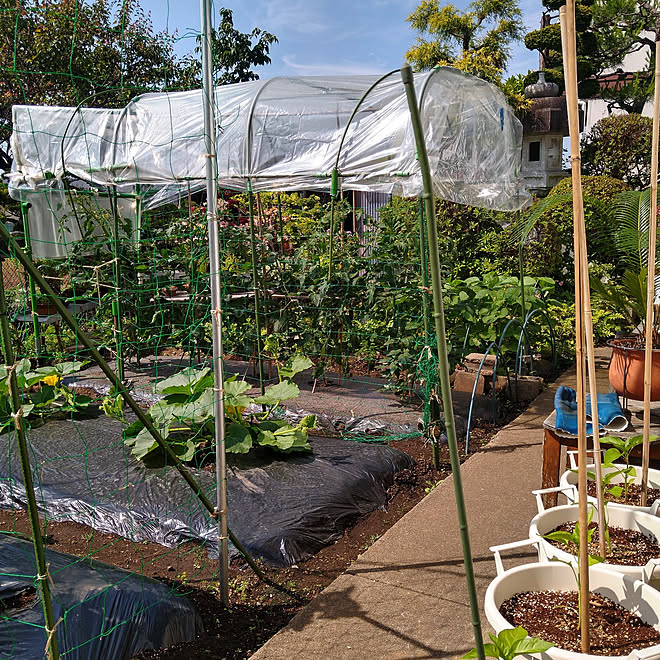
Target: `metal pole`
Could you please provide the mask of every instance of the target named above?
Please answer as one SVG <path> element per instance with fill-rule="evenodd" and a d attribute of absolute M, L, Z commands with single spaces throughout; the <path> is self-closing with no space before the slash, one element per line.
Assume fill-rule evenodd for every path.
<path fill-rule="evenodd" d="M 478 660 L 485 660 L 485 655 L 468 527 L 456 434 L 450 383 L 449 364 L 442 293 L 442 287 L 437 232 L 431 174 L 425 140 L 416 95 L 412 70 L 406 63 L 401 69 L 401 75 L 406 92 L 417 147 L 418 159 L 423 180 L 423 191 L 430 258 L 434 318 L 439 364 L 439 375 L 442 393 L 446 432 L 450 454 L 463 553 L 464 564 Z"/>
<path fill-rule="evenodd" d="M 224 381 L 223 367 L 221 279 L 217 214 L 217 171 L 213 76 L 212 71 L 211 44 L 212 27 L 211 0 L 201 0 L 202 34 L 203 98 L 205 134 L 208 233 L 209 239 L 211 303 L 214 383 L 214 403 L 216 458 L 217 501 L 220 585 L 220 600 L 225 605 L 229 604 L 227 489 L 225 442 Z"/>
<path fill-rule="evenodd" d="M 38 573 L 37 578 L 41 592 L 46 634 L 48 638 L 46 649 L 50 660 L 59 660 L 59 652 L 52 605 L 48 571 L 48 566 L 46 562 L 43 538 L 41 532 L 29 454 L 15 370 L 13 367 L 9 374 L 9 388 L 24 486 L 25 490 L 35 556 Z M 1 273 L 4 258 L 0 258 L 0 331 L 2 338 L 3 349 L 8 368 L 13 366 L 15 362 L 7 313 L 4 283 Z"/>

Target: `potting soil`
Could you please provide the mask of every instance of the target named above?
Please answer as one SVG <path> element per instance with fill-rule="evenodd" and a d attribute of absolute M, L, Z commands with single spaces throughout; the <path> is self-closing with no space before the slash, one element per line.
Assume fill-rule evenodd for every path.
<path fill-rule="evenodd" d="M 286 566 L 310 556 L 342 535 L 347 526 L 357 518 L 386 504 L 387 492 L 399 470 L 412 466 L 412 459 L 404 453 L 384 445 L 367 445 L 331 438 L 309 438 L 314 452 L 307 454 L 279 454 L 266 450 L 252 451 L 249 455 L 229 456 L 228 482 L 229 526 L 248 551 L 274 565 Z M 189 539 L 205 541 L 211 556 L 217 556 L 217 523 L 208 514 L 191 489 L 172 466 L 149 468 L 135 458 L 123 443 L 120 423 L 99 414 L 83 419 L 51 419 L 43 426 L 29 430 L 30 453 L 38 505 L 50 520 L 80 522 L 102 532 L 114 533 L 136 541 L 150 540 L 172 548 Z M 15 438 L 6 434 L 0 437 L 8 445 L 0 460 L 0 506 L 4 508 L 26 507 L 26 502 Z M 215 474 L 208 469 L 190 469 L 211 501 L 216 502 Z"/>
<path fill-rule="evenodd" d="M 203 631 L 203 624 L 192 604 L 184 597 L 174 595 L 168 587 L 154 580 L 96 561 L 91 561 L 56 551 L 46 547 L 46 560 L 51 581 L 52 604 L 60 654 L 68 660 L 97 660 L 101 659 L 128 660 L 141 651 L 189 641 Z M 44 657 L 47 640 L 40 597 L 34 586 L 38 572 L 32 543 L 5 535 L 0 536 L 0 600 L 4 606 L 2 625 L 0 629 L 0 657 L 27 660 Z"/>

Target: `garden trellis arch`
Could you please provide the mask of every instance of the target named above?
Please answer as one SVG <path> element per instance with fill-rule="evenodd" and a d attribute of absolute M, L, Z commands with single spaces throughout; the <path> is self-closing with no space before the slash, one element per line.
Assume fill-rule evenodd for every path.
<path fill-rule="evenodd" d="M 209 177 L 206 170 L 210 157 L 215 162 L 213 181 L 217 187 L 246 192 L 310 190 L 329 192 L 334 200 L 339 190 L 377 191 L 404 196 L 422 195 L 426 201 L 429 232 L 435 231 L 431 202 L 434 195 L 458 203 L 512 212 L 525 206 L 529 198 L 522 190 L 520 163 L 522 128 L 498 88 L 451 68 L 443 67 L 408 77 L 408 92 L 395 72 L 380 76 L 277 78 L 214 88 L 212 112 L 203 113 L 207 95 L 202 91 L 152 93 L 135 98 L 124 110 L 14 106 L 12 148 L 17 163 L 10 177 L 13 196 L 60 187 L 68 177 L 113 190 L 139 192 L 148 207 L 163 202 L 172 190 L 204 187 Z M 210 122 L 216 134 L 212 150 L 208 149 Z M 414 131 L 410 113 L 418 112 L 419 127 Z M 210 240 L 209 251 L 217 256 L 218 242 Z M 222 434 L 223 418 L 216 425 L 216 433 Z M 439 295 L 435 274 L 432 289 Z M 435 295 L 435 317 L 440 314 Z M 214 365 L 222 358 L 215 352 Z M 227 514 L 219 507 L 221 518 Z"/>

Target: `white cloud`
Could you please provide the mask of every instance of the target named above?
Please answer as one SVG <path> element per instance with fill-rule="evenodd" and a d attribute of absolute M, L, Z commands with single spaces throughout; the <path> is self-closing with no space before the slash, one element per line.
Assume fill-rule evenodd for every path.
<path fill-rule="evenodd" d="M 296 61 L 296 56 L 291 54 L 282 56 L 283 62 L 290 72 L 296 75 L 316 76 L 331 75 L 363 75 L 384 73 L 386 69 L 383 65 L 378 63 L 368 64 L 343 60 L 332 63 L 326 61 L 322 62 L 308 62 L 303 64 Z"/>
<path fill-rule="evenodd" d="M 334 23 L 331 19 L 331 6 L 326 3 L 311 2 L 304 0 L 268 0 L 260 5 L 261 10 L 258 15 L 264 17 L 259 19 L 267 29 L 277 35 L 279 31 L 289 31 L 307 34 L 317 34 L 324 33 L 333 28 Z"/>

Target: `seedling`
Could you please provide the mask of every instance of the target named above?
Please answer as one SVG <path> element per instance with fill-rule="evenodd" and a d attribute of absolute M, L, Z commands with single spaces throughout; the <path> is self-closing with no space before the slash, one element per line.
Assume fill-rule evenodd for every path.
<path fill-rule="evenodd" d="M 489 634 L 492 643 L 483 644 L 486 657 L 504 660 L 512 660 L 516 657 L 525 654 L 542 653 L 554 646 L 554 644 L 534 637 L 529 637 L 527 631 L 521 627 L 503 630 L 497 636 Z M 479 657 L 475 648 L 463 656 L 461 660 L 467 660 Z"/>
<path fill-rule="evenodd" d="M 572 532 L 561 531 L 557 531 L 544 535 L 545 539 L 562 543 L 567 546 L 570 553 L 575 552 L 577 558 L 577 562 L 563 560 L 556 557 L 552 559 L 568 565 L 571 569 L 577 582 L 578 602 L 578 621 L 580 620 L 581 608 L 582 607 L 580 585 L 581 585 L 580 564 L 580 531 L 579 522 L 576 522 Z M 587 522 L 587 547 L 593 537 L 594 528 L 589 528 L 593 516 L 594 508 L 589 511 Z M 603 562 L 605 559 L 597 555 L 588 554 L 588 566 Z"/>
<path fill-rule="evenodd" d="M 604 457 L 604 467 L 610 467 L 615 469 L 619 467 L 612 464 L 621 457 L 625 463 L 626 467 L 620 469 L 614 473 L 613 477 L 622 474 L 624 481 L 623 494 L 627 499 L 629 486 L 633 482 L 637 472 L 630 462 L 630 455 L 635 448 L 643 443 L 643 435 L 640 434 L 629 438 L 624 439 L 612 436 L 605 437 L 600 440 L 601 444 L 612 445 L 612 448 L 607 451 Z M 660 436 L 650 436 L 650 442 L 654 442 L 658 440 Z M 617 495 L 613 495 L 612 488 L 607 491 L 617 498 L 622 494 L 620 490 Z"/>

